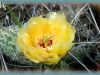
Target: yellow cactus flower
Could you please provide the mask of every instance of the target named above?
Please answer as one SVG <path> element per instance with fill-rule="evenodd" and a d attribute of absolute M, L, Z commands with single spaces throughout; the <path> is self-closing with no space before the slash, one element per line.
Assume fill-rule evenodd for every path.
<path fill-rule="evenodd" d="M 34 17 L 29 19 L 29 21 L 25 23 L 24 27 L 19 29 L 17 40 L 17 45 L 21 50 L 26 57 L 36 63 L 43 63 L 51 65 L 52 64 L 57 64 L 62 57 L 66 55 L 68 51 L 73 45 L 72 41 L 74 40 L 75 32 L 76 32 L 74 27 L 71 26 L 66 20 L 66 16 L 64 14 L 60 13 L 53 12 L 49 12 L 46 17 L 47 18 L 44 18 L 41 16 Z"/>

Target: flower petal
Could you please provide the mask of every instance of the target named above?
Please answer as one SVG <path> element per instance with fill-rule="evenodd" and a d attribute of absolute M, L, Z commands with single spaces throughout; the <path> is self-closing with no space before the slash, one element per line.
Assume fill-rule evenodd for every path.
<path fill-rule="evenodd" d="M 24 53 L 27 58 L 35 62 L 35 63 L 39 63 L 40 61 L 34 57 L 32 56 L 31 55 L 29 52 L 24 51 L 23 53 Z"/>
<path fill-rule="evenodd" d="M 44 18 L 43 19 L 40 15 L 39 17 L 32 18 L 25 24 L 29 26 L 28 27 L 27 26 L 26 31 L 32 39 L 33 42 L 35 42 L 36 38 L 45 34 L 50 33 L 51 35 L 51 31 L 49 23 L 48 25 L 48 20 Z M 33 34 L 34 34 L 34 35 L 33 36 Z"/>
<path fill-rule="evenodd" d="M 53 64 L 57 64 L 60 59 L 56 53 L 49 53 L 44 50 L 39 49 L 33 50 L 29 49 L 32 51 L 30 51 L 31 55 L 36 57 L 40 62 L 48 63 L 51 64 L 49 63 Z"/>
<path fill-rule="evenodd" d="M 21 44 L 20 43 L 20 47 L 23 49 L 23 53 L 24 53 L 26 57 L 30 59 L 36 63 L 44 62 L 45 60 L 42 56 L 43 54 L 47 54 L 47 52 L 42 48 L 37 48 L 28 46 Z"/>
<path fill-rule="evenodd" d="M 17 40 L 18 41 L 22 44 L 24 44 L 28 46 L 33 46 L 32 41 L 31 43 L 31 38 L 30 37 L 23 28 L 20 28 L 19 31 L 18 35 Z"/>
<path fill-rule="evenodd" d="M 50 65 L 53 64 L 57 64 L 61 57 L 57 57 L 59 56 L 55 53 L 48 53 L 46 56 L 46 54 L 42 56 L 46 58 L 45 64 L 46 63 Z"/>
<path fill-rule="evenodd" d="M 61 23 L 63 24 L 59 25 L 60 27 L 59 28 L 61 29 L 59 33 L 56 37 L 57 38 L 53 40 L 53 44 L 55 45 L 59 42 L 72 42 L 74 40 L 75 32 L 76 32 L 74 28 L 75 27 L 70 26 L 70 24 L 68 23 Z"/>
<path fill-rule="evenodd" d="M 65 13 L 59 13 L 53 12 L 49 12 L 46 17 L 46 18 L 50 20 L 54 20 L 59 19 L 60 20 L 61 19 L 66 20 L 66 18 L 64 14 Z"/>
<path fill-rule="evenodd" d="M 73 43 L 69 42 L 61 42 L 59 43 L 55 46 L 54 47 L 51 51 L 50 49 L 50 52 L 55 53 L 59 56 L 61 56 L 61 57 L 65 55 L 66 55 L 66 54 L 68 51 L 73 45 Z"/>
<path fill-rule="evenodd" d="M 47 17 L 49 20 L 52 32 L 55 36 L 56 39 L 53 40 L 53 44 L 56 45 L 59 41 L 62 42 L 72 42 L 74 40 L 75 32 L 76 32 L 74 27 L 71 26 L 66 20 L 66 16 L 62 13 L 51 12 L 47 14 Z"/>
<path fill-rule="evenodd" d="M 45 62 L 43 63 L 48 63 L 49 65 L 52 64 L 57 64 L 61 57 L 57 57 L 59 56 L 55 53 L 50 53 L 46 52 L 44 49 L 39 48 L 35 48 L 27 46 L 21 44 L 22 49 L 23 47 L 24 52 L 23 52 L 27 58 L 28 58 L 36 63 Z"/>

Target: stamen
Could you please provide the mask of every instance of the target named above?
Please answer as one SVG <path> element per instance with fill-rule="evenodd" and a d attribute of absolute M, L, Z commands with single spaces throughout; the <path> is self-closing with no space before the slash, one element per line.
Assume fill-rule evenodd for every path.
<path fill-rule="evenodd" d="M 36 38 L 35 45 L 36 47 L 40 47 L 45 49 L 48 50 L 52 49 L 53 39 L 54 39 L 54 35 L 50 34 L 46 34 L 42 36 Z"/>

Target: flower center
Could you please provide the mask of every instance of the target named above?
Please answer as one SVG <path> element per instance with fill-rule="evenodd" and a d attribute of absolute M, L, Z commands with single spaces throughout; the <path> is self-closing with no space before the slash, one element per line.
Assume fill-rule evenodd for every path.
<path fill-rule="evenodd" d="M 37 47 L 45 48 L 46 50 L 50 50 L 52 47 L 54 36 L 55 35 L 50 34 L 46 34 L 42 36 L 36 38 L 35 45 Z"/>

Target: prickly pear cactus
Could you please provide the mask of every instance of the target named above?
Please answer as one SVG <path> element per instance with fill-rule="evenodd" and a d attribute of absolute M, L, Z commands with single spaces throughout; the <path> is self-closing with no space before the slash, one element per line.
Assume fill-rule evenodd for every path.
<path fill-rule="evenodd" d="M 12 60 L 10 61 L 16 61 L 20 63 L 21 64 L 32 65 L 32 62 L 25 57 L 22 53 L 21 50 L 18 49 L 16 45 L 16 39 L 18 28 L 19 27 L 15 26 L 11 25 L 12 26 L 5 27 L 0 29 L 0 47 L 2 48 L 0 48 L 3 53 L 4 54 Z"/>

